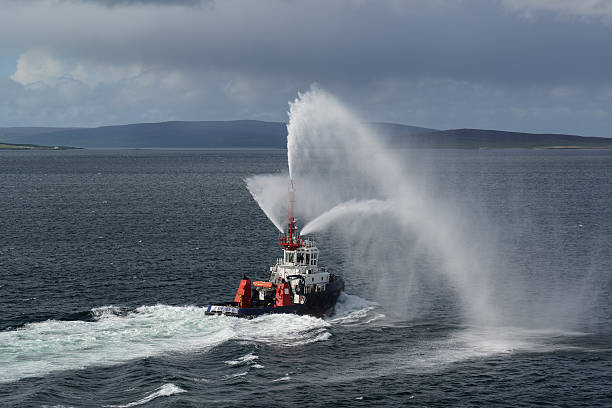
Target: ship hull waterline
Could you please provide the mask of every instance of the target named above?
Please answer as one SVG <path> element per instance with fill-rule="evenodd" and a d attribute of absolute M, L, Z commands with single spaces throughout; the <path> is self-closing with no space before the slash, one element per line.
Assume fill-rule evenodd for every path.
<path fill-rule="evenodd" d="M 210 316 L 217 315 L 222 315 L 241 318 L 252 318 L 268 314 L 287 314 L 308 315 L 316 317 L 321 317 L 332 312 L 341 293 L 344 289 L 344 280 L 338 276 L 336 281 L 329 285 L 325 291 L 308 294 L 305 303 L 301 304 L 293 304 L 285 306 L 245 307 L 239 307 L 239 302 L 228 302 L 213 304 L 208 306 L 205 314 Z"/>

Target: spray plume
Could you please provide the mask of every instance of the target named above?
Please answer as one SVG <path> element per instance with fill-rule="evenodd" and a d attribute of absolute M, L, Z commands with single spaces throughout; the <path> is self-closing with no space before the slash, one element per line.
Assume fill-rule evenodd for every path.
<path fill-rule="evenodd" d="M 368 260 L 355 261 L 354 274 L 376 274 L 376 293 L 384 305 L 386 299 L 394 299 L 394 309 L 414 309 L 418 268 L 410 259 L 423 258 L 423 253 L 434 254 L 441 270 L 455 289 L 463 309 L 471 322 L 490 322 L 496 319 L 495 309 L 488 302 L 487 278 L 471 248 L 461 244 L 469 241 L 460 236 L 449 222 L 451 217 L 439 216 L 443 211 L 411 183 L 398 159 L 383 146 L 373 130 L 366 126 L 334 97 L 314 85 L 308 92 L 301 94 L 290 105 L 288 131 L 288 153 L 289 175 L 256 176 L 247 180 L 249 189 L 260 206 L 278 228 L 285 212 L 286 190 L 290 178 L 296 182 L 298 208 L 295 213 L 300 219 L 311 220 L 301 233 L 305 234 L 332 227 L 339 230 L 339 235 L 351 241 L 349 247 L 367 255 Z M 384 214 L 390 215 L 385 220 L 374 216 Z M 361 228 L 368 229 L 366 235 L 360 233 Z M 398 242 L 405 248 L 397 248 Z"/>
<path fill-rule="evenodd" d="M 339 204 L 307 223 L 302 229 L 301 234 L 305 235 L 317 232 L 327 228 L 342 218 L 354 216 L 370 216 L 379 214 L 390 213 L 394 210 L 391 203 L 384 201 L 373 199 L 371 200 L 358 201 L 352 200 Z"/>
<path fill-rule="evenodd" d="M 296 185 L 296 216 L 304 226 L 302 234 L 324 231 L 334 239 L 329 243 L 335 252 L 343 251 L 341 273 L 362 288 L 390 313 L 402 318 L 426 318 L 431 314 L 438 316 L 442 307 L 447 309 L 442 315 L 459 317 L 463 323 L 481 326 L 576 329 L 587 317 L 596 322 L 597 317 L 588 317 L 600 293 L 595 281 L 603 279 L 598 273 L 586 274 L 579 270 L 570 278 L 562 280 L 557 270 L 537 269 L 538 263 L 525 265 L 520 262 L 526 256 L 520 244 L 531 225 L 522 212 L 514 214 L 526 225 L 504 225 L 483 207 L 477 196 L 469 193 L 478 184 L 462 178 L 456 187 L 445 180 L 427 178 L 428 152 L 390 149 L 376 131 L 367 126 L 332 95 L 317 87 L 313 87 L 290 104 L 288 131 L 288 153 L 289 175 L 256 176 L 246 180 L 260 206 L 277 226 L 287 215 L 287 187 L 291 177 Z M 436 153 L 436 160 L 444 159 L 445 155 Z"/>
<path fill-rule="evenodd" d="M 247 188 L 264 213 L 282 234 L 284 231 L 284 221 L 283 214 L 286 214 L 287 204 L 285 200 L 279 200 L 278 197 L 285 197 L 287 190 L 286 184 L 283 184 L 281 180 L 286 180 L 286 177 L 275 175 L 257 175 L 246 179 Z"/>

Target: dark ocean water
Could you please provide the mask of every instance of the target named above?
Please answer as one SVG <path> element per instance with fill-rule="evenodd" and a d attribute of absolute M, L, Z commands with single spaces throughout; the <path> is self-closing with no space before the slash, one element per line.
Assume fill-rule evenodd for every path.
<path fill-rule="evenodd" d="M 325 319 L 293 316 L 268 316 L 251 320 L 204 316 L 204 305 L 232 298 L 242 273 L 262 278 L 279 253 L 276 231 L 246 190 L 244 179 L 253 174 L 286 172 L 286 152 L 275 150 L 86 150 L 64 151 L 0 152 L 0 406 L 148 407 L 321 406 L 612 406 L 612 151 L 425 151 L 418 154 L 422 173 L 410 176 L 430 182 L 433 195 L 467 210 L 466 218 L 482 221 L 476 231 L 495 231 L 497 251 L 482 256 L 505 267 L 491 272 L 492 285 L 510 319 L 502 326 L 482 327 L 466 324 L 445 282 L 432 281 L 423 288 L 419 304 L 402 301 L 408 310 L 392 310 L 394 304 L 370 289 L 378 275 L 347 271 L 346 248 L 330 232 L 318 236 L 322 263 L 345 275 L 347 287 L 334 315 Z M 521 301 L 512 302 L 505 289 L 522 287 Z"/>

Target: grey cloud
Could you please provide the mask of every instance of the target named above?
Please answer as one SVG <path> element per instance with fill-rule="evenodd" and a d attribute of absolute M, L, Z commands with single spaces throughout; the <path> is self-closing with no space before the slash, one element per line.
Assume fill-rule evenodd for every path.
<path fill-rule="evenodd" d="M 29 73 L 34 77 L 53 68 L 64 77 L 85 87 L 77 93 L 73 84 L 47 82 L 48 89 L 19 88 L 19 101 L 29 101 L 28 92 L 53 101 L 53 93 L 74 95 L 75 100 L 66 100 L 62 112 L 76 112 L 68 118 L 48 107 L 46 120 L 61 124 L 103 123 L 140 120 L 144 117 L 184 119 L 246 118 L 284 120 L 288 101 L 314 81 L 338 94 L 371 120 L 387 120 L 433 127 L 482 126 L 521 130 L 560 131 L 564 128 L 578 133 L 601 134 L 610 128 L 612 105 L 612 50 L 608 45 L 612 27 L 598 20 L 562 19 L 548 13 L 529 20 L 502 1 L 333 1 L 240 1 L 216 2 L 214 7 L 93 7 L 91 2 L 110 4 L 102 1 L 70 2 L 39 1 L 28 7 L 15 3 L 0 16 L 0 49 L 19 49 L 21 56 L 38 49 L 50 56 L 45 70 L 31 61 Z M 91 107 L 89 111 L 69 109 L 72 103 Z M 0 122 L 15 119 L 0 112 Z M 135 2 L 112 0 L 117 6 Z M 32 15 L 46 15 L 43 21 Z M 123 71 L 139 73 L 122 76 Z M 106 105 L 96 111 L 94 104 Z M 181 2 L 188 6 L 198 2 Z"/>
<path fill-rule="evenodd" d="M 366 81 L 383 77 L 436 77 L 515 84 L 549 83 L 610 80 L 612 69 L 612 49 L 607 46 L 610 26 L 572 21 L 561 22 L 545 16 L 537 22 L 526 21 L 506 12 L 495 2 L 478 1 L 434 7 L 423 6 L 417 14 L 408 10 L 400 14 L 394 8 L 371 2 L 276 2 L 234 2 L 218 3 L 214 10 L 190 11 L 174 9 L 110 10 L 59 24 L 36 27 L 29 42 L 65 54 L 126 64 L 136 61 L 148 64 L 177 66 L 193 70 L 208 69 L 255 73 L 259 75 L 287 75 L 313 80 Z M 59 23 L 66 18 L 58 15 Z"/>
<path fill-rule="evenodd" d="M 502 0 L 503 4 L 511 10 L 521 13 L 528 18 L 534 18 L 535 14 L 543 12 L 552 12 L 560 15 L 584 17 L 602 17 L 605 21 L 612 22 L 612 3 L 608 0 L 590 0 L 586 1 L 564 0 Z"/>
<path fill-rule="evenodd" d="M 56 0 L 55 3 L 72 5 L 93 4 L 107 8 L 111 8 L 125 6 L 154 6 L 181 7 L 185 6 L 190 7 L 196 7 L 205 4 L 214 4 L 214 0 Z M 48 0 L 3 0 L 10 5 L 21 5 L 36 6 L 36 3 L 40 4 L 53 6 L 58 5 Z"/>
<path fill-rule="evenodd" d="M 208 3 L 214 0 L 62 0 L 73 3 L 88 3 L 95 4 L 106 7 L 131 6 L 136 5 L 143 6 L 147 5 L 152 6 L 200 6 L 204 2 Z"/>

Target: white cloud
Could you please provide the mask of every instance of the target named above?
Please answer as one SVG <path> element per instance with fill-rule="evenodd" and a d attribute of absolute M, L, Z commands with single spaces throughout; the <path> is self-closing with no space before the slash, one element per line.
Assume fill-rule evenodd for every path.
<path fill-rule="evenodd" d="M 78 61 L 38 50 L 31 50 L 20 55 L 17 71 L 11 76 L 11 80 L 0 78 L 0 126 L 87 126 L 173 120 L 215 120 L 248 119 L 277 120 L 283 119 L 287 101 L 295 96 L 295 88 L 280 86 L 278 81 L 245 76 L 221 71 L 202 70 L 197 72 L 155 65 L 145 67 L 137 64 L 127 66 L 104 64 L 82 58 Z"/>
<path fill-rule="evenodd" d="M 70 72 L 70 76 L 74 79 L 94 87 L 102 83 L 115 83 L 125 79 L 138 77 L 143 71 L 142 65 L 134 64 L 126 66 L 99 65 L 93 63 L 79 62 L 74 69 Z"/>
<path fill-rule="evenodd" d="M 19 56 L 17 64 L 17 70 L 10 78 L 23 85 L 41 84 L 50 85 L 55 85 L 59 80 L 63 78 L 66 73 L 66 68 L 62 61 L 53 57 L 45 51 L 37 50 L 31 50 Z"/>
<path fill-rule="evenodd" d="M 197 6 L 201 5 L 202 1 L 200 0 L 67 0 L 76 3 L 92 3 L 100 5 L 105 7 L 128 6 L 144 6 L 148 5 L 157 6 Z M 207 0 L 208 2 L 213 0 Z"/>
<path fill-rule="evenodd" d="M 61 80 L 72 80 L 80 82 L 94 88 L 103 83 L 115 83 L 125 79 L 137 77 L 144 71 L 140 64 L 133 64 L 125 66 L 116 66 L 87 61 L 75 61 L 71 59 L 63 59 L 41 50 L 34 49 L 21 54 L 18 59 L 16 72 L 10 78 L 25 86 L 56 86 Z"/>
<path fill-rule="evenodd" d="M 589 17 L 599 17 L 608 22 L 612 22 L 612 1 L 608 0 L 502 0 L 502 3 L 511 10 L 517 12 L 528 18 L 533 18 L 538 12 L 551 12 L 566 16 Z"/>

